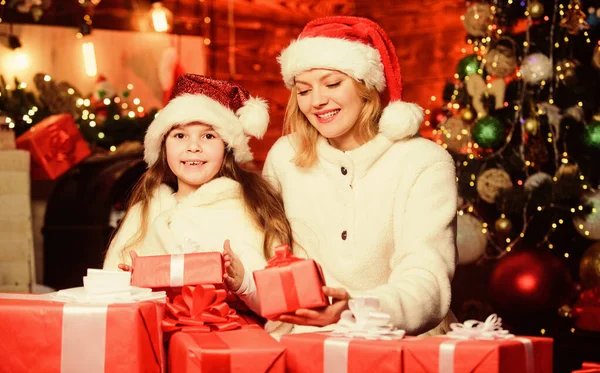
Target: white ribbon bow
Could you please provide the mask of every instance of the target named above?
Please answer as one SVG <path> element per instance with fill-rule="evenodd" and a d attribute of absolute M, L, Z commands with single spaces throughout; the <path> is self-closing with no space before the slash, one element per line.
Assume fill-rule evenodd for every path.
<path fill-rule="evenodd" d="M 380 306 L 379 299 L 375 297 L 360 297 L 350 299 L 348 303 L 350 309 L 343 312 L 339 321 L 335 326 L 332 334 L 345 337 L 383 340 L 402 339 L 405 334 L 405 330 L 395 330 L 394 326 L 390 323 L 390 315 L 379 310 Z"/>
<path fill-rule="evenodd" d="M 115 271 L 95 269 L 87 269 L 87 276 L 83 277 L 83 287 L 72 288 L 61 290 L 56 293 L 51 294 L 52 298 L 61 301 L 101 304 L 110 303 L 127 303 L 148 300 L 156 300 L 165 298 L 167 294 L 163 291 L 159 292 L 154 292 L 150 289 L 131 286 L 131 273 L 124 271 Z"/>
<path fill-rule="evenodd" d="M 509 331 L 502 328 L 502 319 L 495 314 L 491 314 L 484 322 L 473 320 L 468 320 L 463 323 L 453 323 L 450 325 L 451 331 L 447 333 L 447 336 L 455 339 L 474 340 L 484 340 L 507 339 L 514 338 L 514 335 L 509 333 Z"/>

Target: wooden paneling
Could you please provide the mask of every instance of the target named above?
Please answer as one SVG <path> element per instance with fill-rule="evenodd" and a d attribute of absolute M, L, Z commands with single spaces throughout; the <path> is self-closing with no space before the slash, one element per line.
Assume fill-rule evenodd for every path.
<path fill-rule="evenodd" d="M 430 96 L 440 97 L 446 80 L 452 79 L 457 61 L 461 56 L 460 49 L 465 46 L 465 32 L 459 19 L 465 9 L 464 0 L 207 0 L 163 0 L 164 5 L 174 12 L 174 33 L 201 35 L 210 39 L 209 52 L 210 58 L 209 75 L 219 78 L 236 80 L 248 88 L 252 94 L 267 98 L 271 105 L 272 122 L 264 142 L 252 142 L 256 157 L 260 162 L 281 131 L 281 125 L 289 92 L 283 87 L 276 58 L 284 47 L 297 36 L 308 21 L 317 17 L 328 15 L 354 15 L 368 17 L 379 23 L 389 35 L 396 48 L 402 69 L 404 82 L 404 99 L 418 103 L 425 107 L 431 106 Z M 94 26 L 98 28 L 121 28 L 145 31 L 148 27 L 147 14 L 150 4 L 150 0 L 102 0 L 95 10 Z M 42 22 L 58 24 L 70 23 L 76 25 L 81 14 L 81 9 L 76 0 L 53 1 L 54 9 L 48 11 Z M 210 23 L 205 22 L 205 17 L 210 17 Z M 21 20 L 27 16 L 19 15 Z"/>

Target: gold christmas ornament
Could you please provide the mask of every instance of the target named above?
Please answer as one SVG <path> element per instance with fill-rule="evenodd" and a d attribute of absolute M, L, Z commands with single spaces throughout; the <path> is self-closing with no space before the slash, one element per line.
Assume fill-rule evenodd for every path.
<path fill-rule="evenodd" d="M 455 116 L 447 119 L 441 126 L 443 140 L 449 149 L 456 152 L 466 146 L 471 139 L 471 137 L 468 124 L 463 121 L 460 117 Z"/>
<path fill-rule="evenodd" d="M 560 166 L 556 172 L 555 176 L 558 180 L 564 177 L 572 178 L 578 176 L 580 171 L 578 165 L 574 164 L 564 164 Z"/>
<path fill-rule="evenodd" d="M 533 19 L 537 19 L 541 18 L 544 14 L 544 8 L 543 4 L 538 1 L 535 1 L 531 2 L 528 8 L 528 11 L 530 15 Z"/>
<path fill-rule="evenodd" d="M 483 222 L 474 216 L 466 213 L 457 216 L 457 234 L 458 264 L 468 264 L 474 262 L 482 256 L 487 246 L 487 237 L 483 230 Z"/>
<path fill-rule="evenodd" d="M 579 271 L 580 275 L 580 282 L 583 289 L 588 289 L 600 286 L 600 242 L 596 242 L 586 249 L 581 258 Z"/>
<path fill-rule="evenodd" d="M 467 107 L 460 110 L 459 115 L 464 122 L 469 123 L 473 121 L 476 117 L 476 113 L 469 107 Z"/>
<path fill-rule="evenodd" d="M 585 21 L 587 16 L 585 12 L 582 11 L 581 7 L 580 0 L 571 0 L 567 10 L 566 10 L 564 18 L 560 22 L 560 27 L 565 28 L 567 32 L 572 35 L 578 35 L 581 30 L 586 30 L 590 28 L 589 24 Z"/>
<path fill-rule="evenodd" d="M 543 184 L 548 182 L 552 183 L 552 176 L 546 173 L 542 172 L 537 172 L 526 179 L 524 183 L 524 189 L 527 193 L 531 193 L 532 191 L 536 189 Z"/>
<path fill-rule="evenodd" d="M 558 62 L 555 68 L 556 74 L 561 82 L 568 84 L 572 84 L 576 82 L 576 76 L 577 62 L 573 60 L 565 59 L 567 60 L 562 60 Z"/>
<path fill-rule="evenodd" d="M 496 232 L 501 234 L 506 235 L 510 233 L 512 229 L 512 223 L 509 219 L 505 217 L 502 217 L 495 221 L 495 230 Z"/>
<path fill-rule="evenodd" d="M 526 132 L 533 135 L 536 135 L 538 131 L 539 127 L 539 122 L 537 118 L 532 117 L 525 120 L 523 127 Z"/>
<path fill-rule="evenodd" d="M 501 189 L 510 189 L 513 185 L 509 174 L 505 171 L 500 169 L 492 168 L 493 169 L 488 169 L 479 175 L 476 186 L 479 195 L 486 203 L 494 203 Z"/>
<path fill-rule="evenodd" d="M 491 10 L 489 4 L 483 4 L 475 3 L 468 8 L 463 18 L 463 23 L 465 28 L 470 35 L 477 37 L 482 37 L 487 35 L 488 31 L 488 27 L 491 23 Z"/>
<path fill-rule="evenodd" d="M 558 315 L 563 318 L 571 318 L 572 316 L 572 308 L 567 304 L 565 304 L 558 309 Z"/>
<path fill-rule="evenodd" d="M 592 59 L 592 64 L 594 67 L 595 68 L 600 70 L 600 42 L 594 49 Z"/>
<path fill-rule="evenodd" d="M 513 39 L 506 37 L 501 37 L 495 44 L 495 46 L 490 49 L 486 56 L 485 70 L 489 74 L 496 77 L 503 78 L 510 76 L 517 66 L 516 46 Z"/>
<path fill-rule="evenodd" d="M 593 194 L 583 197 L 584 203 L 592 205 L 592 212 L 584 217 L 574 217 L 573 222 L 574 226 L 579 234 L 584 237 L 593 240 L 600 240 L 600 191 Z"/>

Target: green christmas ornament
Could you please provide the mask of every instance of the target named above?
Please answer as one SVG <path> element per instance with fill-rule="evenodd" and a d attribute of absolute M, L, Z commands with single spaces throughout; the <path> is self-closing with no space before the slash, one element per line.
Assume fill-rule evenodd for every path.
<path fill-rule="evenodd" d="M 122 97 L 127 98 L 130 94 L 131 92 L 128 90 L 124 90 L 122 93 Z"/>
<path fill-rule="evenodd" d="M 600 150 L 600 120 L 593 120 L 585 126 L 584 141 L 587 146 L 596 150 Z"/>
<path fill-rule="evenodd" d="M 504 125 L 496 118 L 491 116 L 487 116 L 480 119 L 476 122 L 471 130 L 472 139 L 483 148 L 496 148 L 503 144 L 505 140 L 504 129 Z"/>
<path fill-rule="evenodd" d="M 461 59 L 458 63 L 456 71 L 459 79 L 463 80 L 466 76 L 477 73 L 480 67 L 480 62 L 477 55 L 473 54 L 465 57 Z"/>

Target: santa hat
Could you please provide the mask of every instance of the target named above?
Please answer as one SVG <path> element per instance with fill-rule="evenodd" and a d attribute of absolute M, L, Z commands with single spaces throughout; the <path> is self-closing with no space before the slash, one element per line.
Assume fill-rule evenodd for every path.
<path fill-rule="evenodd" d="M 374 22 L 365 18 L 344 16 L 333 16 L 315 19 L 306 25 L 297 40 L 293 41 L 281 54 L 278 59 L 285 84 L 289 88 L 293 88 L 295 75 L 308 70 L 318 68 L 341 71 L 356 80 L 361 81 L 369 88 L 376 88 L 381 94 L 387 89 L 390 101 L 384 109 L 379 122 L 379 132 L 393 141 L 413 136 L 417 133 L 423 118 L 423 109 L 415 104 L 402 102 L 402 76 L 397 56 L 393 45 L 384 31 Z"/>
<path fill-rule="evenodd" d="M 173 89 L 170 100 L 150 125 L 147 131 L 144 142 L 145 151 L 144 159 L 148 165 L 154 164 L 158 159 L 162 142 L 166 134 L 176 125 L 183 125 L 194 122 L 199 122 L 212 126 L 226 144 L 228 148 L 233 150 L 235 161 L 239 163 L 249 162 L 253 159 L 248 143 L 250 135 L 260 139 L 265 134 L 269 121 L 268 107 L 266 101 L 259 98 L 251 97 L 245 89 L 236 83 L 208 78 L 204 76 L 192 74 L 186 74 L 179 77 Z"/>

